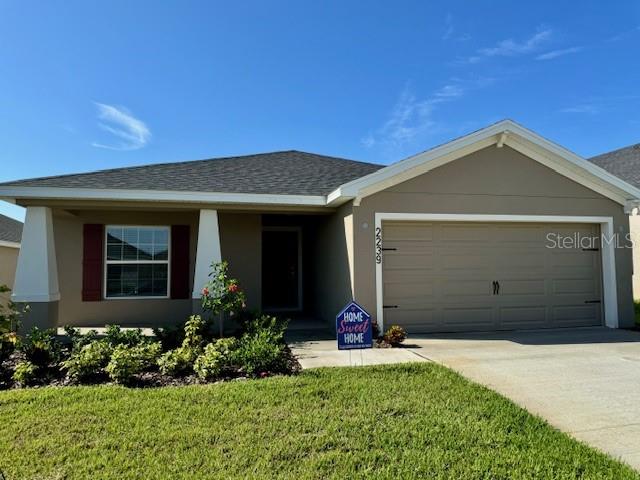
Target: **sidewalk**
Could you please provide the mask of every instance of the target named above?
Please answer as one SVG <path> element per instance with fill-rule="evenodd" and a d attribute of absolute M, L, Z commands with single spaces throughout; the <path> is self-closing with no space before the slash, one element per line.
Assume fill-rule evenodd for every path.
<path fill-rule="evenodd" d="M 318 339 L 308 339 L 292 336 L 287 341 L 292 352 L 296 357 L 304 369 L 322 367 L 357 366 L 429 361 L 430 360 L 408 348 L 376 348 L 360 350 L 341 351 L 337 350 L 337 342 L 335 338 L 328 338 L 327 334 Z"/>

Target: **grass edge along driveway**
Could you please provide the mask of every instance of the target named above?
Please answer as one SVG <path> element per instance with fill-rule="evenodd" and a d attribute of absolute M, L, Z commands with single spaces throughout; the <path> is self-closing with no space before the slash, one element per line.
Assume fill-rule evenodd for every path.
<path fill-rule="evenodd" d="M 50 388 L 0 392 L 0 468 L 8 480 L 44 478 L 74 479 L 173 478 L 459 478 L 640 478 L 631 468 L 569 437 L 491 390 L 470 382 L 447 368 L 432 363 L 308 370 L 297 376 L 199 386 L 135 389 L 113 386 Z"/>

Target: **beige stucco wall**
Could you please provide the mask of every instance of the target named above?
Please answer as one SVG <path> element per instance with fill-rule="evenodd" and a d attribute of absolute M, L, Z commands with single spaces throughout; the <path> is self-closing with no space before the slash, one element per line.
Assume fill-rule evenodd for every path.
<path fill-rule="evenodd" d="M 19 248 L 0 246 L 0 285 L 5 285 L 13 289 L 17 259 L 19 252 Z M 0 302 L 4 303 L 8 300 L 10 293 L 6 294 L 0 294 Z"/>
<path fill-rule="evenodd" d="M 14 283 L 17 260 L 19 252 L 19 248 L 0 246 L 0 284 L 6 285 L 10 288 L 12 288 Z"/>
<path fill-rule="evenodd" d="M 491 146 L 415 178 L 363 199 L 360 206 L 354 207 L 355 299 L 374 316 L 376 311 L 375 282 L 374 212 L 448 213 L 453 214 L 493 214 L 607 216 L 613 217 L 615 231 L 623 237 L 629 232 L 629 223 L 622 206 L 583 186 L 574 182 L 531 159 L 506 146 L 502 148 Z M 616 267 L 619 320 L 621 326 L 633 325 L 633 315 L 631 273 L 632 260 L 631 249 L 616 249 Z"/>
<path fill-rule="evenodd" d="M 247 298 L 247 306 L 251 309 L 259 309 L 261 302 L 261 265 L 262 259 L 261 248 L 262 240 L 261 236 L 262 224 L 260 214 L 240 214 L 219 212 L 219 223 L 222 258 L 229 262 L 229 271 L 232 277 L 237 279 Z"/>
<path fill-rule="evenodd" d="M 64 211 L 54 211 L 54 232 L 61 299 L 58 308 L 59 325 L 100 326 L 107 324 L 146 326 L 162 325 L 183 320 L 192 313 L 192 301 L 188 299 L 112 299 L 95 302 L 82 302 L 82 232 L 84 223 L 92 223 L 126 225 L 190 225 L 190 276 L 192 280 L 195 266 L 199 211 L 167 212 L 147 212 L 83 210 L 71 214 Z M 260 257 L 260 216 L 255 214 L 228 213 L 220 212 L 219 217 L 222 256 L 230 263 L 231 274 L 238 278 L 248 297 L 249 306 L 255 306 L 254 301 L 259 298 L 260 286 Z M 194 285 L 189 285 L 190 293 Z"/>
<path fill-rule="evenodd" d="M 352 299 L 353 262 L 355 254 L 353 248 L 353 217 L 351 203 L 341 207 L 337 212 L 327 217 L 318 217 L 317 244 L 315 259 L 316 293 L 316 316 L 330 325 L 334 324 L 335 316 L 346 303 Z"/>

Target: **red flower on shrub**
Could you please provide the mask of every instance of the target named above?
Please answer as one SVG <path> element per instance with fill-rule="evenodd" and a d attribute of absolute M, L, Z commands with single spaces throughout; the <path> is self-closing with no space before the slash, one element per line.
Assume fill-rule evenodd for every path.
<path fill-rule="evenodd" d="M 230 283 L 228 287 L 228 291 L 231 293 L 235 293 L 237 292 L 239 288 L 237 284 L 233 283 Z"/>
<path fill-rule="evenodd" d="M 209 294 L 209 289 L 206 287 L 204 287 L 201 292 L 203 296 L 208 296 Z"/>

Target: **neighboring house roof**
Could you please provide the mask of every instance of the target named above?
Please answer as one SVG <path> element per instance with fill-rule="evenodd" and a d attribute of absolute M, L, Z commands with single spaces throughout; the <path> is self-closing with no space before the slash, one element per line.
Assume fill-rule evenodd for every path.
<path fill-rule="evenodd" d="M 0 242 L 21 243 L 23 223 L 0 214 Z"/>
<path fill-rule="evenodd" d="M 504 120 L 401 161 L 385 166 L 294 151 L 218 159 L 123 168 L 90 173 L 10 182 L 0 184 L 0 197 L 12 201 L 19 199 L 57 199 L 182 202 L 221 204 L 285 205 L 314 207 L 337 206 L 350 200 L 356 205 L 365 197 L 410 179 L 484 148 L 494 145 L 500 148 L 506 145 L 566 177 L 623 205 L 629 210 L 640 200 L 640 189 L 622 180 L 596 165 L 510 120 Z"/>
<path fill-rule="evenodd" d="M 120 168 L 78 174 L 55 176 L 7 182 L 0 186 L 20 186 L 166 191 L 182 191 L 284 195 L 325 195 L 345 183 L 373 172 L 384 166 L 292 150 L 261 154 Z"/>
<path fill-rule="evenodd" d="M 627 182 L 639 188 L 640 188 L 640 143 L 629 146 L 606 153 L 590 158 L 590 161 Z"/>

